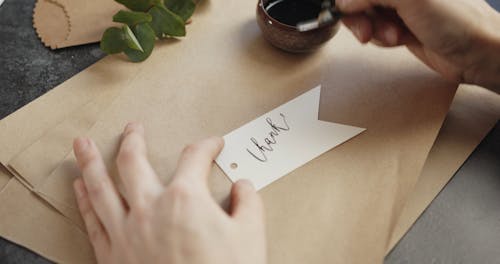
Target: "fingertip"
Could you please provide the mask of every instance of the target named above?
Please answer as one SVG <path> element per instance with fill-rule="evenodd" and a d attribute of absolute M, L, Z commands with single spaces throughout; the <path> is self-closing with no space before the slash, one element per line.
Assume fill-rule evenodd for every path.
<path fill-rule="evenodd" d="M 397 28 L 389 24 L 387 24 L 383 26 L 378 26 L 377 31 L 375 34 L 374 39 L 375 39 L 374 44 L 384 47 L 392 47 L 398 45 L 399 41 L 399 34 Z"/>
<path fill-rule="evenodd" d="M 394 46 L 398 44 L 398 33 L 396 29 L 392 27 L 388 27 L 385 31 L 384 33 L 384 37 L 386 42 L 389 46 Z"/>
<path fill-rule="evenodd" d="M 183 150 L 179 158 L 176 172 L 171 182 L 174 182 L 184 178 L 189 179 L 197 183 L 207 184 L 207 179 L 210 174 L 212 168 L 215 160 L 221 152 L 224 145 L 224 140 L 220 137 L 209 137 L 201 140 L 195 143 L 186 145 Z"/>
<path fill-rule="evenodd" d="M 374 44 L 381 47 L 393 47 L 399 45 L 400 40 L 398 33 L 398 32 L 393 29 L 389 28 L 387 28 L 383 30 L 376 33 L 374 37 L 371 41 Z"/>
<path fill-rule="evenodd" d="M 250 192 L 256 192 L 255 186 L 254 186 L 252 182 L 246 179 L 240 179 L 234 184 L 237 189 L 240 190 Z"/>
<path fill-rule="evenodd" d="M 374 44 L 384 47 L 393 47 L 399 45 L 403 42 L 402 38 L 403 32 L 403 28 L 394 22 L 383 18 L 379 18 L 375 20 L 374 27 L 374 34 L 373 38 L 375 39 Z"/>
<path fill-rule="evenodd" d="M 217 136 L 213 136 L 205 139 L 195 144 L 201 146 L 207 150 L 208 150 L 214 154 L 214 155 L 218 155 L 223 148 L 224 146 L 224 142 L 223 138 Z"/>
<path fill-rule="evenodd" d="M 75 139 L 74 138 L 73 147 L 74 151 L 78 158 L 78 156 L 79 156 L 87 150 L 90 145 L 90 141 L 88 138 L 80 137 Z"/>
<path fill-rule="evenodd" d="M 128 163 L 138 157 L 136 154 L 140 154 L 144 157 L 147 157 L 147 146 L 144 134 L 144 127 L 141 123 L 137 122 L 129 122 L 125 127 L 121 137 L 119 151 L 116 161 L 120 164 L 122 159 L 124 163 Z"/>
<path fill-rule="evenodd" d="M 82 137 L 75 139 L 73 147 L 78 167 L 81 169 L 90 161 L 95 154 L 93 151 L 94 145 L 94 144 L 91 139 L 83 137 Z"/>
<path fill-rule="evenodd" d="M 373 33 L 371 21 L 370 20 L 366 15 L 362 14 L 357 14 L 355 15 L 347 16 L 342 19 L 342 20 L 344 24 L 354 35 L 358 40 L 360 42 L 364 44 L 370 41 Z"/>
<path fill-rule="evenodd" d="M 82 137 L 75 140 L 74 145 L 74 152 L 78 166 L 81 170 L 82 169 L 95 159 L 99 157 L 100 157 L 99 150 L 98 152 L 97 147 L 95 144 L 90 138 L 86 138 Z"/>
<path fill-rule="evenodd" d="M 222 149 L 224 147 L 225 143 L 224 139 L 222 137 L 214 136 L 215 137 L 211 137 L 211 139 L 214 143 L 216 145 L 217 149 Z"/>
<path fill-rule="evenodd" d="M 144 134 L 144 126 L 139 122 L 130 122 L 125 126 L 123 134 L 126 135 L 130 134 L 130 133 L 134 132 L 138 133 L 142 135 Z"/>

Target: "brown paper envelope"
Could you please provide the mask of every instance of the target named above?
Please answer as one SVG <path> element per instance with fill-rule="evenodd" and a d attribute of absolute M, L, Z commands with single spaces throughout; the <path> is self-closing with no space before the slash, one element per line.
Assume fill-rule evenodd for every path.
<path fill-rule="evenodd" d="M 98 108 L 91 108 L 100 104 L 112 102 L 110 96 L 115 95 L 119 90 L 114 86 L 100 87 L 95 85 L 91 80 L 95 79 L 99 80 L 100 71 L 109 63 L 105 61 L 99 65 L 91 67 L 86 71 L 73 79 L 66 82 L 45 95 L 0 121 L 0 138 L 1 150 L 0 155 L 4 161 L 9 159 L 39 137 L 42 139 L 58 135 L 49 129 L 66 117 L 67 123 L 81 126 L 85 121 L 82 117 L 92 117 L 94 121 L 98 117 L 89 115 L 97 115 Z M 65 254 L 57 255 L 59 249 L 55 247 L 59 242 L 59 238 L 52 236 L 48 233 L 38 234 L 38 236 L 33 236 L 31 228 L 27 229 L 20 228 L 10 229 L 10 227 L 19 223 L 30 226 L 34 223 L 25 223 L 25 219 L 16 219 L 22 215 L 0 217 L 1 223 L 0 234 L 4 237 L 28 247 L 53 260 L 59 260 Z M 31 201 L 27 204 L 17 204 L 18 207 L 24 210 L 47 211 L 36 217 L 43 225 L 50 226 L 55 214 L 60 218 L 66 219 L 52 208 L 46 205 L 39 199 L 18 197 L 12 197 L 21 201 Z M 62 159 L 68 151 L 61 153 L 54 151 L 61 148 L 62 138 L 52 138 L 56 143 L 46 139 L 42 150 L 46 153 L 33 159 L 26 160 L 25 164 L 37 165 L 36 168 L 43 168 L 42 163 L 46 168 L 49 158 Z M 1 191 L 11 177 L 4 167 L 0 164 L 0 189 Z M 88 104 L 86 109 L 87 113 L 83 112 L 71 113 L 75 108 L 90 100 L 97 101 Z M 3 207 L 14 206 L 0 199 Z M 90 80 L 82 83 L 90 86 L 77 85 L 84 80 Z M 125 67 L 121 66 L 116 67 L 120 71 L 131 65 Z M 48 231 L 55 233 L 61 231 L 56 229 Z M 71 233 L 75 227 L 67 227 Z M 83 237 L 83 242 L 76 242 L 80 244 L 86 242 L 86 238 Z M 71 144 L 63 146 L 71 149 Z M 37 177 L 36 172 L 30 176 Z M 123 70 L 122 74 L 130 74 Z M 57 125 L 54 130 L 61 128 Z M 72 120 L 76 116 L 79 120 Z M 118 74 L 114 77 L 121 78 Z M 8 210 L 15 210 L 14 207 Z M 69 117 L 70 113 L 74 115 Z"/>
<path fill-rule="evenodd" d="M 36 140 L 47 140 L 47 144 L 40 146 L 39 153 L 45 153 L 43 157 L 37 156 L 35 160 L 44 159 L 45 161 L 52 160 L 61 160 L 71 148 L 71 145 L 51 144 L 51 140 L 60 140 L 53 138 L 53 134 L 57 136 L 58 126 L 65 119 L 70 124 L 81 125 L 83 120 L 75 122 L 67 118 L 73 115 L 80 115 L 84 116 L 88 114 L 83 112 L 75 113 L 87 104 L 91 106 L 97 103 L 90 103 L 100 97 L 102 97 L 97 105 L 105 105 L 110 103 L 106 97 L 112 98 L 121 91 L 123 87 L 127 85 L 127 81 L 119 82 L 115 80 L 131 80 L 140 73 L 139 65 L 130 63 L 124 63 L 120 57 L 107 57 L 73 77 L 29 104 L 10 115 L 0 121 L 0 163 L 9 168 L 10 160 L 33 144 Z M 33 186 L 33 182 L 38 182 L 42 171 L 33 170 L 29 171 L 20 179 L 28 186 Z M 47 166 L 52 164 L 37 162 L 36 169 L 41 169 L 41 166 Z M 112 73 L 105 73 L 110 67 L 114 68 Z M 61 147 L 69 149 L 65 152 L 60 152 Z M 98 113 L 99 109 L 88 109 Z M 35 164 L 23 164 L 27 166 L 35 166 Z M 48 128 L 53 128 L 53 132 L 49 132 Z M 34 163 L 30 161 L 26 163 Z M 45 139 L 40 138 L 45 136 Z"/>
<path fill-rule="evenodd" d="M 2 204 L 0 207 L 0 234 L 5 238 L 12 241 L 20 243 L 24 246 L 33 250 L 45 257 L 53 261 L 60 263 L 95 263 L 92 248 L 88 241 L 86 234 L 72 224 L 38 197 L 33 194 L 15 179 L 11 179 L 8 184 L 0 193 L 0 200 Z"/>
<path fill-rule="evenodd" d="M 322 119 L 365 127 L 369 129 L 365 133 L 318 158 L 275 183 L 262 191 L 267 206 L 271 263 L 340 262 L 361 263 L 382 261 L 391 230 L 403 205 L 404 198 L 416 181 L 450 103 L 455 87 L 442 81 L 404 50 L 383 50 L 371 46 L 361 47 L 346 31 L 342 31 L 328 46 L 312 55 L 292 56 L 278 51 L 263 41 L 254 21 L 254 3 L 234 1 L 210 2 L 210 16 L 199 16 L 190 29 L 191 36 L 180 43 L 157 48 L 154 55 L 143 64 L 148 70 L 131 83 L 90 132 L 101 148 L 108 164 L 112 164 L 120 132 L 127 120 L 140 120 L 146 124 L 152 162 L 164 178 L 168 178 L 174 168 L 178 154 L 185 144 L 199 138 L 214 134 L 224 134 L 320 83 L 324 85 L 321 112 Z M 77 173 L 70 157 L 51 176 L 38 191 L 64 204 L 60 209 L 75 208 L 70 184 Z M 230 184 L 219 171 L 213 179 L 218 179 L 216 197 L 225 197 Z"/>
<path fill-rule="evenodd" d="M 479 87 L 467 85 L 461 85 L 458 90 L 449 112 L 433 147 L 430 152 L 418 181 L 407 201 L 395 227 L 388 245 L 388 252 L 392 249 L 413 224 L 424 210 L 428 206 L 476 147 L 500 118 L 500 95 L 496 94 Z"/>
<path fill-rule="evenodd" d="M 98 117 L 100 112 L 104 111 L 119 93 L 121 91 L 121 87 L 114 85 L 108 85 L 106 89 L 102 89 L 99 93 L 92 95 L 93 101 L 87 103 L 83 106 L 77 109 L 65 120 L 54 127 L 47 129 L 45 133 L 21 153 L 15 156 L 9 163 L 9 167 L 12 173 L 30 189 L 32 189 L 42 182 L 44 177 L 50 174 L 64 158 L 71 150 L 72 146 L 71 142 L 74 137 L 85 134 L 90 126 L 94 124 Z M 19 125 L 15 114 L 7 119 L 2 120 L 6 126 L 12 129 Z M 53 101 L 51 97 L 47 98 L 43 97 L 39 100 L 44 101 L 44 104 L 57 106 L 57 102 Z M 139 69 L 129 77 L 131 80 L 140 73 Z M 79 220 L 79 213 L 76 212 L 77 215 L 71 218 Z M 8 138 L 1 142 L 7 143 Z M 29 112 L 30 108 L 25 111 Z M 30 109 L 35 111 L 35 108 Z M 85 75 L 86 73 L 80 73 Z"/>
<path fill-rule="evenodd" d="M 83 1 L 69 0 L 38 0 L 34 10 L 33 25 L 42 41 L 45 45 L 54 49 L 96 42 L 100 41 L 102 35 L 106 28 L 118 25 L 112 21 L 112 17 L 118 10 L 126 8 L 116 2 L 108 0 L 104 1 L 96 0 L 87 0 Z"/>
<path fill-rule="evenodd" d="M 43 168 L 50 159 L 63 158 L 68 151 L 58 153 L 62 146 L 63 138 L 56 139 L 58 129 L 64 129 L 66 133 L 78 131 L 88 129 L 83 126 L 88 120 L 83 118 L 96 119 L 100 108 L 105 104 L 111 103 L 111 99 L 119 92 L 119 87 L 105 82 L 108 80 L 133 76 L 138 73 L 133 64 L 120 62 L 114 69 L 118 70 L 103 81 L 101 72 L 109 66 L 109 61 L 117 59 L 110 57 L 93 66 L 14 113 L 0 121 L 0 140 L 2 161 L 6 161 L 37 139 L 41 140 L 46 143 L 43 147 L 46 157 L 41 156 L 25 161 L 30 164 L 36 163 L 38 168 Z M 27 189 L 19 188 L 19 182 L 13 179 L 9 183 L 9 188 L 4 188 L 11 177 L 9 173 L 0 164 L 0 190 L 6 191 L 0 195 L 0 235 L 5 238 L 29 248 L 49 259 L 63 263 L 85 263 L 94 262 L 92 253 L 86 235 L 66 218 L 59 213 L 45 202 L 31 194 Z M 66 143 L 65 147 L 71 149 L 71 145 Z M 94 81 L 98 81 L 102 86 L 98 86 Z M 65 119 L 64 123 L 56 124 Z M 39 158 L 44 158 L 42 164 Z M 35 149 L 40 145 L 34 144 Z M 58 141 L 53 143 L 50 139 Z"/>
<path fill-rule="evenodd" d="M 91 102 L 74 111 L 70 117 L 50 129 L 29 147 L 12 158 L 8 165 L 11 171 L 19 178 L 24 180 L 30 188 L 37 187 L 57 166 L 71 150 L 72 146 L 72 142 L 75 137 L 84 135 L 96 121 L 100 113 L 104 111 L 118 94 L 119 89 L 110 88 L 105 90 Z M 50 147 L 50 152 L 46 152 L 49 145 Z"/>

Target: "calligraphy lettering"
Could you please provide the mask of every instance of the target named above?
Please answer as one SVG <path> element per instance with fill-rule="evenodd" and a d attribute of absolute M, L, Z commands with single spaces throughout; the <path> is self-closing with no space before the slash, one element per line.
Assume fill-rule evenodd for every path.
<path fill-rule="evenodd" d="M 287 122 L 286 118 L 284 114 L 280 113 L 280 115 L 282 118 L 283 124 L 279 125 L 273 122 L 271 118 L 266 118 L 266 123 L 270 126 L 271 130 L 268 134 L 268 136 L 263 139 L 264 144 L 260 144 L 253 136 L 250 140 L 258 152 L 255 153 L 247 148 L 247 152 L 256 159 L 261 162 L 267 162 L 268 158 L 265 152 L 270 152 L 274 151 L 273 145 L 277 144 L 277 137 L 282 133 L 290 130 L 290 127 Z"/>

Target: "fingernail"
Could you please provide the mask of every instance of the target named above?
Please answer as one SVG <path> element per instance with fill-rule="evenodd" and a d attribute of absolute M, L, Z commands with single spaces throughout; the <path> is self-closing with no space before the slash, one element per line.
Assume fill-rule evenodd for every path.
<path fill-rule="evenodd" d="M 137 131 L 141 133 L 142 133 L 143 129 L 142 130 L 142 125 L 138 122 L 129 122 L 126 126 L 124 130 L 123 134 L 126 135 L 133 131 Z"/>
<path fill-rule="evenodd" d="M 76 139 L 75 138 L 74 144 L 74 148 L 75 152 L 81 153 L 83 152 L 89 147 L 90 143 L 89 139 L 81 137 Z"/>
<path fill-rule="evenodd" d="M 252 182 L 246 179 L 240 179 L 242 180 L 238 180 L 238 182 L 237 182 L 240 186 L 245 188 L 249 188 L 253 190 L 255 190 L 255 187 Z"/>
<path fill-rule="evenodd" d="M 215 137 L 211 137 L 210 140 L 214 141 L 218 148 L 219 147 L 223 147 L 225 142 L 224 143 L 224 139 L 223 138 L 218 136 L 213 136 Z"/>
<path fill-rule="evenodd" d="M 355 25 L 352 30 L 357 39 L 361 42 L 363 42 L 362 39 L 361 30 L 359 24 L 357 25 Z"/>
<path fill-rule="evenodd" d="M 131 122 L 126 125 L 124 130 L 124 134 L 126 134 L 130 133 L 133 129 L 134 124 Z"/>
<path fill-rule="evenodd" d="M 397 33 L 395 29 L 390 28 L 386 30 L 384 34 L 385 40 L 389 45 L 396 45 L 398 41 Z"/>

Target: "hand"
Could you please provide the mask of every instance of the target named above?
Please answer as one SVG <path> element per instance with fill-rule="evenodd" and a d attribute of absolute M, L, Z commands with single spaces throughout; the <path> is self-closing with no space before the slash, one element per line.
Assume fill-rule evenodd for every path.
<path fill-rule="evenodd" d="M 363 44 L 370 41 L 378 45 L 387 47 L 404 45 L 423 62 L 446 78 L 453 81 L 478 84 L 494 89 L 498 92 L 500 85 L 500 15 L 483 0 L 458 0 L 454 1 L 434 0 L 337 0 L 336 4 L 341 11 L 347 14 L 343 19 L 344 23 Z"/>
<path fill-rule="evenodd" d="M 124 187 L 125 199 L 122 199 L 108 173 L 96 145 L 89 139 L 80 138 L 74 141 L 74 151 L 83 177 L 76 180 L 74 186 L 80 211 L 84 220 L 89 237 L 99 263 L 115 263 L 119 264 L 134 263 L 158 263 L 181 264 L 187 263 L 206 264 L 262 264 L 266 262 L 266 245 L 263 220 L 263 210 L 260 198 L 249 181 L 240 181 L 233 185 L 231 196 L 232 203 L 230 213 L 223 211 L 211 196 L 207 186 L 207 178 L 214 159 L 223 147 L 223 140 L 219 138 L 206 139 L 196 144 L 186 147 L 179 161 L 177 170 L 169 185 L 164 186 L 156 175 L 147 158 L 143 126 L 131 123 L 125 128 L 117 161 L 118 172 Z"/>

